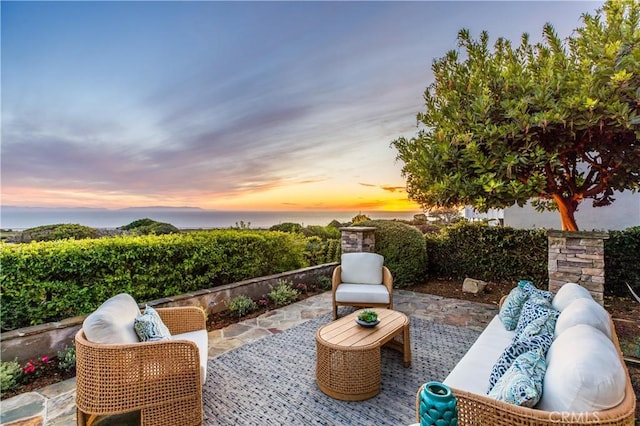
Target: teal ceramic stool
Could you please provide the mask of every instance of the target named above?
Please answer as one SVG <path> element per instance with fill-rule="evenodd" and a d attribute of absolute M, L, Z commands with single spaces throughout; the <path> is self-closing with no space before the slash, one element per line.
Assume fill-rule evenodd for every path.
<path fill-rule="evenodd" d="M 419 410 L 420 416 L 420 426 L 457 426 L 457 409 L 455 396 L 449 387 L 439 382 L 429 382 L 424 385 L 420 395 L 420 406 Z"/>

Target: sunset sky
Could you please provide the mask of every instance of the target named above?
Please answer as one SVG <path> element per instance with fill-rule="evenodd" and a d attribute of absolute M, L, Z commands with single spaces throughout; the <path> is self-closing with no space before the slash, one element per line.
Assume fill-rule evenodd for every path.
<path fill-rule="evenodd" d="M 603 2 L 74 2 L 1 2 L 2 139 L 1 148 L 1 205 L 75 207 L 185 206 L 227 210 L 420 210 L 408 200 L 395 150 L 389 146 L 394 139 L 416 133 L 416 115 L 423 107 L 422 93 L 432 81 L 431 63 L 456 47 L 456 34 L 467 27 L 475 38 L 486 29 L 493 42 L 500 35 L 517 43 L 524 31 L 539 41 L 544 22 L 551 22 L 563 38 L 581 24 L 581 13 L 593 13 Z"/>

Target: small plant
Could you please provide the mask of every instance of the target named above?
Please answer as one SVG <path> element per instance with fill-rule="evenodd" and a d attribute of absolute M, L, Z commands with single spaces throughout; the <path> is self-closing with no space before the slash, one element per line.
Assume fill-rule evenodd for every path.
<path fill-rule="evenodd" d="M 228 307 L 229 311 L 235 315 L 241 317 L 257 309 L 258 305 L 250 298 L 244 295 L 240 295 L 235 297 L 229 302 Z"/>
<path fill-rule="evenodd" d="M 308 286 L 304 283 L 299 283 L 295 285 L 296 292 L 297 290 L 299 294 L 307 294 L 309 290 Z"/>
<path fill-rule="evenodd" d="M 269 292 L 268 296 L 274 304 L 279 305 L 285 305 L 295 301 L 298 295 L 298 291 L 291 287 L 291 283 L 285 280 L 278 280 L 277 282 L 278 284 Z"/>
<path fill-rule="evenodd" d="M 23 372 L 22 368 L 18 362 L 15 359 L 14 361 L 2 362 L 0 364 L 0 391 L 3 392 L 10 391 L 18 387 L 22 380 Z"/>
<path fill-rule="evenodd" d="M 317 279 L 318 285 L 321 290 L 326 291 L 331 289 L 332 285 L 332 280 L 330 277 L 326 276 L 318 276 Z"/>
<path fill-rule="evenodd" d="M 369 309 L 365 309 L 365 310 L 358 314 L 358 319 L 361 321 L 368 323 L 372 323 L 376 322 L 378 318 L 378 314 L 374 311 Z"/>
<path fill-rule="evenodd" d="M 22 369 L 24 374 L 24 381 L 29 382 L 38 377 L 42 376 L 46 368 L 46 365 L 50 362 L 50 358 L 47 356 L 42 356 L 36 360 L 30 359 L 25 365 Z"/>
<path fill-rule="evenodd" d="M 57 352 L 58 368 L 66 372 L 72 371 L 76 365 L 76 351 L 75 346 L 68 346 L 64 350 Z"/>

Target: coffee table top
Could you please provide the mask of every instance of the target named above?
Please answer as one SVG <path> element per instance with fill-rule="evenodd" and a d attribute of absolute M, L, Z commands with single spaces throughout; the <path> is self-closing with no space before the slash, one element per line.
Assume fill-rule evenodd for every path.
<path fill-rule="evenodd" d="M 354 321 L 362 310 L 357 311 L 330 323 L 322 327 L 317 331 L 316 336 L 317 341 L 326 346 L 331 346 L 345 350 L 363 350 L 373 347 L 377 347 L 381 346 L 393 338 L 409 324 L 409 319 L 404 313 L 392 310 L 379 308 L 371 309 L 377 312 L 380 323 L 374 327 L 366 328 L 359 325 Z"/>

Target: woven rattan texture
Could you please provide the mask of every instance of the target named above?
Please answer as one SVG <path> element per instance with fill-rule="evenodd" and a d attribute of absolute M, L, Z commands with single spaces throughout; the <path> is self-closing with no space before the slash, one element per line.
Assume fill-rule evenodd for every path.
<path fill-rule="evenodd" d="M 321 388 L 327 395 L 338 399 L 356 401 L 371 397 L 379 392 L 381 375 L 380 348 L 369 348 L 365 350 L 349 351 L 334 349 L 318 343 L 317 348 L 317 354 L 316 377 Z"/>
<path fill-rule="evenodd" d="M 518 406 L 495 400 L 486 396 L 453 389 L 456 396 L 458 409 L 458 425 L 535 426 L 555 426 L 560 425 L 575 426 L 590 425 L 613 426 L 634 426 L 636 399 L 629 374 L 623 361 L 618 339 L 613 323 L 611 323 L 612 339 L 620 355 L 622 364 L 625 368 L 626 378 L 625 399 L 617 406 L 611 409 L 598 412 L 586 413 L 566 413 L 550 412 Z M 416 416 L 419 422 L 419 399 L 420 389 L 416 395 Z"/>
<path fill-rule="evenodd" d="M 152 425 L 196 425 L 202 423 L 202 389 L 198 348 L 194 343 L 183 341 L 163 341 L 121 345 L 97 344 L 87 341 L 82 328 L 76 335 L 76 404 L 78 408 L 78 424 L 85 424 L 85 420 L 92 415 L 111 415 L 140 410 L 142 423 Z M 203 310 L 194 307 L 157 309 L 160 315 L 173 335 L 206 328 Z"/>

